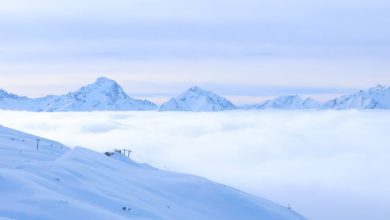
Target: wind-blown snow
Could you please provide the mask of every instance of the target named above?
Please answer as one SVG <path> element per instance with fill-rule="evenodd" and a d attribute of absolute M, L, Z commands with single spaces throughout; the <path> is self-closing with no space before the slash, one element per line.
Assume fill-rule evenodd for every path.
<path fill-rule="evenodd" d="M 102 151 L 118 147 L 132 149 L 134 158 L 151 164 L 160 168 L 203 176 L 218 182 L 225 183 L 284 205 L 290 204 L 294 210 L 305 215 L 308 219 L 323 220 L 343 220 L 347 219 L 362 220 L 372 219 L 379 220 L 386 220 L 390 214 L 388 207 L 390 203 L 390 177 L 388 169 L 390 165 L 389 134 L 390 112 L 378 110 L 315 111 L 311 110 L 285 111 L 265 110 L 261 111 L 229 111 L 208 113 L 176 112 L 99 112 L 85 113 L 81 112 L 53 113 L 17 112 L 0 111 L 0 121 L 4 125 L 61 141 L 69 146 L 79 145 Z"/>
<path fill-rule="evenodd" d="M 304 220 L 304 218 L 289 209 L 260 198 L 252 196 L 221 184 L 214 183 L 200 177 L 158 170 L 149 166 L 136 163 L 128 159 L 124 155 L 117 153 L 109 157 L 99 153 L 80 147 L 70 150 L 59 143 L 40 138 L 40 149 L 36 150 L 34 141 L 39 138 L 0 126 L 0 217 L 15 219 L 176 219 L 211 219 L 233 219 Z"/>

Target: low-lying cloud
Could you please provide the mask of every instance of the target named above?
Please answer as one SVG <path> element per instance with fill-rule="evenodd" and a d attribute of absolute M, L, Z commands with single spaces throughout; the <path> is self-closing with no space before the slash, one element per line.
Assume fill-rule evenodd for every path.
<path fill-rule="evenodd" d="M 158 112 L 99 112 L 77 113 L 40 113 L 0 111 L 0 124 L 63 142 L 70 146 L 83 146 L 99 151 L 107 151 L 116 148 L 128 148 L 132 150 L 135 160 L 149 163 L 160 168 L 199 175 L 275 201 L 283 205 L 289 204 L 310 219 L 323 220 L 368 219 L 385 220 L 390 214 L 387 206 L 390 201 L 390 174 L 388 170 L 390 166 L 390 134 L 390 111 L 360 111 L 234 111 L 214 113 Z"/>

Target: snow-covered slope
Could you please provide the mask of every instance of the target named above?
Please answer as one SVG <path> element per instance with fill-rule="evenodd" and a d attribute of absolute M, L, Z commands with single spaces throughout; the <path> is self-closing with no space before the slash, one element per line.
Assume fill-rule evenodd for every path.
<path fill-rule="evenodd" d="M 74 92 L 71 92 L 65 95 L 55 96 L 50 96 L 34 99 L 26 97 L 22 97 L 0 90 L 0 109 L 15 110 L 40 111 L 95 111 L 110 110 L 114 111 L 121 110 L 153 110 L 157 109 L 157 105 L 147 100 L 139 100 L 129 97 L 123 90 L 120 85 L 114 81 L 104 77 L 100 77 L 92 84 L 86 86 Z"/>
<path fill-rule="evenodd" d="M 290 96 L 281 96 L 277 98 L 270 100 L 268 100 L 260 104 L 250 105 L 245 106 L 242 108 L 247 109 L 266 109 L 270 108 L 275 109 L 312 109 L 317 108 L 321 105 L 318 102 L 311 98 L 303 99 L 300 97 L 296 95 L 292 95 Z"/>
<path fill-rule="evenodd" d="M 59 142 L 49 140 L 47 139 L 4 127 L 0 125 L 0 168 L 16 168 L 24 164 L 29 163 L 33 161 L 51 161 L 57 158 L 62 155 L 70 149 Z M 0 189 L 1 187 L 1 176 L 0 178 Z M 38 151 L 37 148 L 37 142 L 38 144 Z"/>
<path fill-rule="evenodd" d="M 386 87 L 381 85 L 376 86 L 371 88 L 365 91 L 361 90 L 355 94 L 343 96 L 339 98 L 330 101 L 324 104 L 321 108 L 328 109 L 348 109 L 352 108 L 357 109 L 390 109 L 390 87 Z"/>
<path fill-rule="evenodd" d="M 236 108 L 231 102 L 224 98 L 215 94 L 214 92 L 207 91 L 195 86 L 196 87 L 192 87 L 183 93 L 176 97 L 171 99 L 165 103 L 160 106 L 160 111 L 209 111 L 207 112 L 213 111 L 217 111 L 230 110 Z"/>
<path fill-rule="evenodd" d="M 39 150 L 35 150 L 37 137 L 0 126 L 0 219 L 11 219 L 160 219 L 213 220 L 217 219 L 232 220 L 242 219 L 287 220 L 303 220 L 303 217 L 291 210 L 268 201 L 239 191 L 229 187 L 195 176 L 163 171 L 133 161 L 118 153 L 109 156 L 79 147 L 71 150 L 56 142 L 40 138 Z"/>

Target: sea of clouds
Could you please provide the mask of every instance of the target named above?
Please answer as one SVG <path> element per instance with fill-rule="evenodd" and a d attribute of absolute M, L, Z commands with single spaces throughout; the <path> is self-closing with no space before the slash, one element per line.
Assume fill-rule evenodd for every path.
<path fill-rule="evenodd" d="M 390 170 L 390 111 L 367 111 L 350 110 L 346 111 L 235 111 L 211 113 L 173 112 L 95 112 L 43 113 L 0 111 L 0 124 L 62 142 L 69 146 L 84 146 L 101 152 L 119 148 L 127 148 L 133 150 L 132 157 L 137 161 L 149 163 L 161 169 L 195 174 L 220 182 L 274 201 L 285 206 L 289 205 L 309 219 L 318 220 L 344 220 L 348 219 L 361 220 L 373 219 L 378 220 L 387 220 L 390 215 Z"/>

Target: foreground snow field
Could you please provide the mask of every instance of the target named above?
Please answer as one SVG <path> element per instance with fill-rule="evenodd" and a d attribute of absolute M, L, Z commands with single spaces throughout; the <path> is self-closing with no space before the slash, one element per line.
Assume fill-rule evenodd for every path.
<path fill-rule="evenodd" d="M 116 153 L 110 156 L 80 147 L 70 149 L 57 142 L 45 139 L 0 126 L 0 218 L 21 219 L 195 219 L 225 219 L 303 220 L 304 218 L 287 208 L 257 197 L 252 196 L 221 184 L 215 183 L 199 177 L 159 170 L 144 164 L 140 164 L 130 160 L 122 154 Z M 38 140 L 38 150 L 35 148 Z"/>
<path fill-rule="evenodd" d="M 295 210 L 309 219 L 318 220 L 368 220 L 388 220 L 390 199 L 390 176 L 388 168 L 390 164 L 390 111 L 372 110 L 359 111 L 355 110 L 337 111 L 265 111 L 236 111 L 205 113 L 179 112 L 128 112 L 44 113 L 0 111 L 0 121 L 3 125 L 57 140 L 69 146 L 79 145 L 102 152 L 118 148 L 128 148 L 133 150 L 132 157 L 137 161 L 146 162 L 161 169 L 201 176 L 271 200 L 284 206 L 290 205 Z"/>

